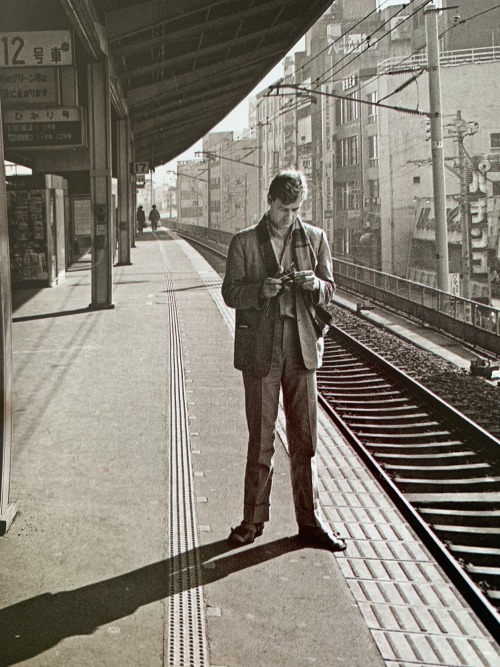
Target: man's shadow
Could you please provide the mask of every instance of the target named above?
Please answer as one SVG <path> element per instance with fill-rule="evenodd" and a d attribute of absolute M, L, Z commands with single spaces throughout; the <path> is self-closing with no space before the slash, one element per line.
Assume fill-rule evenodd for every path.
<path fill-rule="evenodd" d="M 71 590 L 55 593 L 44 593 L 0 610 L 0 667 L 6 667 L 34 657 L 56 645 L 66 637 L 91 634 L 99 627 L 134 613 L 140 607 L 201 585 L 207 585 L 240 570 L 248 568 L 302 548 L 297 538 L 288 537 L 225 555 L 232 549 L 226 540 L 211 543 L 110 579 Z"/>

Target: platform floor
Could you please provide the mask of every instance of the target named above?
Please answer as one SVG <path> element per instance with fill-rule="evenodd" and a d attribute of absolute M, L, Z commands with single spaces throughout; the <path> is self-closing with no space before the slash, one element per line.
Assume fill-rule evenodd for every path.
<path fill-rule="evenodd" d="M 241 376 L 232 366 L 233 314 L 220 299 L 220 279 L 187 243 L 162 229 L 156 237 L 147 232 L 132 251 L 132 266 L 115 268 L 114 310 L 90 311 L 90 265 L 84 258 L 57 288 L 16 292 L 13 330 L 14 388 L 14 446 L 11 499 L 18 502 L 18 514 L 8 533 L 0 539 L 0 665 L 147 667 L 153 666 L 270 667 L 314 665 L 321 667 L 491 666 L 500 665 L 499 648 L 478 622 L 373 479 L 322 414 L 318 457 L 322 505 L 326 518 L 348 538 L 348 550 L 342 555 L 303 547 L 296 539 L 286 451 L 278 442 L 271 519 L 262 538 L 246 548 L 229 549 L 226 539 L 230 528 L 240 522 L 246 442 Z"/>

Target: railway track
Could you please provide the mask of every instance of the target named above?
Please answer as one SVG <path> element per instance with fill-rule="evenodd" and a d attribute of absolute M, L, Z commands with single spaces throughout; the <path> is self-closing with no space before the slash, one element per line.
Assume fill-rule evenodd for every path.
<path fill-rule="evenodd" d="M 322 404 L 352 444 L 368 463 L 379 479 L 409 517 L 412 524 L 436 556 L 481 618 L 498 638 L 500 630 L 500 442 L 476 424 L 410 377 L 337 327 L 332 327 L 326 339 L 323 366 L 318 372 L 318 387 Z"/>
<path fill-rule="evenodd" d="M 337 306 L 336 318 L 348 330 L 353 329 L 355 338 L 333 325 L 326 339 L 323 366 L 318 372 L 319 400 L 323 407 L 363 459 L 496 640 L 500 642 L 500 441 L 485 430 L 490 427 L 498 433 L 497 396 L 493 399 L 478 380 L 451 372 L 433 355 L 419 351 L 387 331 L 379 341 L 375 328 Z M 416 378 L 439 385 L 435 389 L 472 414 L 470 419 L 426 388 Z M 225 255 L 189 238 L 212 263 L 215 255 L 221 258 L 220 273 L 225 269 Z M 373 346 L 392 359 L 396 367 L 372 350 Z M 485 424 L 483 429 L 474 422 L 477 417 Z M 357 338 L 366 339 L 368 347 L 358 342 Z"/>

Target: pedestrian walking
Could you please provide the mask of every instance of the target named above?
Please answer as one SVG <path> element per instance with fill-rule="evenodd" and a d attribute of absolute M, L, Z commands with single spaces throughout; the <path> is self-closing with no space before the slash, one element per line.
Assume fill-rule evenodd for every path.
<path fill-rule="evenodd" d="M 148 218 L 151 223 L 152 231 L 155 232 L 157 231 L 159 220 L 160 222 L 160 214 L 158 210 L 157 209 L 155 204 L 153 204 L 150 212 Z"/>
<path fill-rule="evenodd" d="M 329 530 L 320 516 L 315 459 L 317 436 L 317 400 L 316 371 L 322 363 L 323 336 L 331 317 L 327 310 L 335 290 L 330 250 L 324 230 L 301 221 L 300 207 L 308 192 L 304 175 L 300 171 L 288 170 L 279 173 L 272 181 L 268 194 L 269 209 L 258 224 L 236 233 L 231 241 L 222 288 L 222 295 L 227 305 L 236 309 L 234 364 L 243 374 L 247 423 L 249 436 L 244 484 L 243 520 L 229 535 L 229 542 L 236 546 L 252 543 L 262 532 L 269 517 L 276 425 L 281 387 L 283 396 L 294 505 L 299 538 L 308 544 L 336 551 L 343 551 L 347 544 L 338 534 Z"/>
<path fill-rule="evenodd" d="M 146 226 L 146 216 L 142 205 L 139 205 L 136 215 L 137 224 L 137 228 L 138 234 L 142 234 L 143 230 Z"/>

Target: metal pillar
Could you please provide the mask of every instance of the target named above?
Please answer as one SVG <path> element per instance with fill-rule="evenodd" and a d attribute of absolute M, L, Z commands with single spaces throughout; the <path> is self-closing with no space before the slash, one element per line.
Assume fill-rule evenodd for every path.
<path fill-rule="evenodd" d="M 11 464 L 12 436 L 12 311 L 10 265 L 8 227 L 5 182 L 5 174 L 3 144 L 2 115 L 0 106 L 0 535 L 4 534 L 8 529 L 14 518 L 17 506 L 9 501 Z"/>
<path fill-rule="evenodd" d="M 444 149 L 442 118 L 439 57 L 438 26 L 438 10 L 430 4 L 425 11 L 427 50 L 427 59 L 429 83 L 430 122 L 434 208 L 436 231 L 437 288 L 448 293 L 449 289 L 448 244 L 445 182 Z"/>
<path fill-rule="evenodd" d="M 89 307 L 97 309 L 113 308 L 112 293 L 113 245 L 115 241 L 112 237 L 112 150 L 110 88 L 108 66 L 108 60 L 106 56 L 101 61 L 88 65 L 89 119 L 89 144 L 91 199 L 93 215 L 92 244 L 92 269 L 91 273 L 92 291 L 92 301 Z"/>
<path fill-rule="evenodd" d="M 118 177 L 118 217 L 117 221 L 118 235 L 118 265 L 131 265 L 131 254 L 130 250 L 131 246 L 132 222 L 130 215 L 131 178 L 129 171 L 130 160 L 129 151 L 130 144 L 128 119 L 119 119 L 117 123 Z"/>

